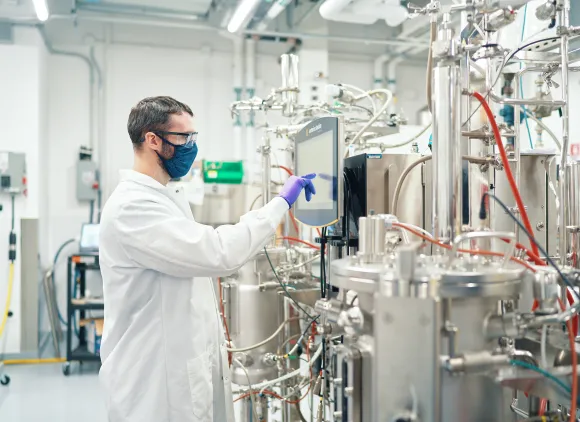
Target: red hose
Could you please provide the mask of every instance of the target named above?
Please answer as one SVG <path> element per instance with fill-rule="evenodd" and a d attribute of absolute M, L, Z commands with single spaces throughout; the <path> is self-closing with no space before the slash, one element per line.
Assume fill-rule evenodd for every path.
<path fill-rule="evenodd" d="M 530 234 L 531 236 L 534 233 L 523 202 L 510 167 L 507 154 L 503 144 L 502 138 L 496 121 L 492 111 L 484 97 L 479 92 L 474 92 L 472 95 L 480 102 L 486 113 L 493 130 L 494 135 L 505 170 L 506 174 L 512 193 L 515 197 L 516 203 L 524 225 Z M 538 249 L 534 242 L 530 241 L 532 249 L 535 255 L 539 256 L 540 254 Z"/>
<path fill-rule="evenodd" d="M 293 226 L 297 235 L 301 234 L 296 220 L 294 215 L 290 209 L 289 213 L 291 220 L 293 224 Z"/>
<path fill-rule="evenodd" d="M 319 247 L 311 243 L 297 238 L 291 237 L 281 237 L 277 239 L 292 241 L 290 242 L 300 243 L 310 247 L 314 249 L 320 249 Z"/>
<path fill-rule="evenodd" d="M 278 165 L 279 168 L 283 170 L 287 173 L 288 173 L 289 176 L 292 176 L 293 174 L 293 173 L 288 167 L 280 165 Z"/>

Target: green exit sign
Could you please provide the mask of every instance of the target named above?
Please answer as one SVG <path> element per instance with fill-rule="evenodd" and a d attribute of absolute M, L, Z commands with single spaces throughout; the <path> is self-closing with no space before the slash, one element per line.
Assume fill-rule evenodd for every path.
<path fill-rule="evenodd" d="M 224 161 L 207 161 L 203 160 L 203 178 L 205 183 L 228 184 L 242 184 L 244 172 L 243 169 L 243 161 L 237 161 L 232 162 Z"/>

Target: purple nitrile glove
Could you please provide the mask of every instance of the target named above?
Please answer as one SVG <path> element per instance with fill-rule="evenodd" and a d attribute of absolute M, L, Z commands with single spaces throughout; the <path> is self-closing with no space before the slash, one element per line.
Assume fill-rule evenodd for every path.
<path fill-rule="evenodd" d="M 316 174 L 309 174 L 302 177 L 290 176 L 284 185 L 278 197 L 285 199 L 290 208 L 298 198 L 304 188 L 306 199 L 309 202 L 316 191 L 312 181 L 316 176 Z"/>

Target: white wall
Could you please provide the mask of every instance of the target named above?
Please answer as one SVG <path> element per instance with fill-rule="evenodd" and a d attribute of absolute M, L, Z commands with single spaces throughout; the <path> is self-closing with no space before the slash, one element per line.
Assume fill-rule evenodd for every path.
<path fill-rule="evenodd" d="M 131 106 L 146 96 L 170 95 L 190 105 L 195 114 L 199 138 L 199 159 L 222 160 L 239 159 L 233 155 L 233 123 L 228 107 L 233 98 L 233 60 L 231 54 L 206 50 L 193 50 L 114 45 L 98 45 L 98 56 L 105 75 L 105 132 L 98 142 L 102 147 L 103 161 L 101 165 L 104 202 L 118 182 L 118 170 L 132 166 L 132 147 L 126 131 L 126 123 Z M 59 245 L 69 238 L 78 236 L 82 223 L 88 220 L 89 209 L 87 204 L 78 204 L 75 195 L 75 168 L 79 147 L 89 143 L 89 108 L 88 67 L 78 59 L 54 55 L 49 58 L 48 84 L 49 88 L 49 118 L 47 163 L 48 167 L 46 177 L 48 181 L 47 218 L 49 244 L 47 255 L 42 257 L 44 265 L 49 264 Z M 371 59 L 357 62 L 331 58 L 329 80 L 349 82 L 365 88 L 373 87 L 373 64 Z M 401 71 L 400 103 L 410 120 L 414 120 L 416 111 L 423 106 L 424 99 L 423 88 L 417 95 L 416 80 L 424 81 L 423 69 L 410 67 Z M 275 55 L 258 55 L 256 59 L 256 95 L 263 97 L 280 84 L 280 69 Z M 56 276 L 61 309 L 65 309 L 66 270 L 62 262 Z M 267 117 L 272 125 L 286 120 L 272 114 Z M 258 125 L 266 120 L 263 116 L 257 116 L 256 121 Z M 63 49 L 72 49 L 66 46 L 58 46 Z"/>
<path fill-rule="evenodd" d="M 0 70 L 0 90 L 2 97 L 0 104 L 0 116 L 2 116 L 2 135 L 0 139 L 0 151 L 22 152 L 26 154 L 28 189 L 26 197 L 21 195 L 16 198 L 15 213 L 15 230 L 20 242 L 20 218 L 39 218 L 42 184 L 42 177 L 39 172 L 41 158 L 40 149 L 41 143 L 46 141 L 43 130 L 43 126 L 46 119 L 44 115 L 46 109 L 43 102 L 46 98 L 43 74 L 45 70 L 44 50 L 35 34 L 28 31 L 18 31 L 16 37 L 22 42 L 18 45 L 0 45 L 0 60 L 3 64 Z M 20 353 L 20 333 L 21 315 L 19 311 L 21 298 L 20 293 L 20 261 L 21 251 L 19 242 L 18 247 L 11 309 L 15 314 L 8 320 L 6 331 L 0 340 L 0 353 Z M 0 216 L 0 312 L 4 311 L 8 282 L 8 241 L 11 223 L 11 204 L 10 195 L 0 193 L 0 203 L 4 206 Z"/>

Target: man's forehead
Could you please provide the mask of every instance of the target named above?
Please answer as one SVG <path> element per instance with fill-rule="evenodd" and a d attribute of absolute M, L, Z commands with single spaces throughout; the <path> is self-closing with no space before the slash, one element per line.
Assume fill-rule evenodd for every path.
<path fill-rule="evenodd" d="M 186 113 L 179 114 L 173 114 L 170 121 L 171 131 L 180 132 L 194 132 L 195 130 L 194 121 L 193 117 Z"/>

